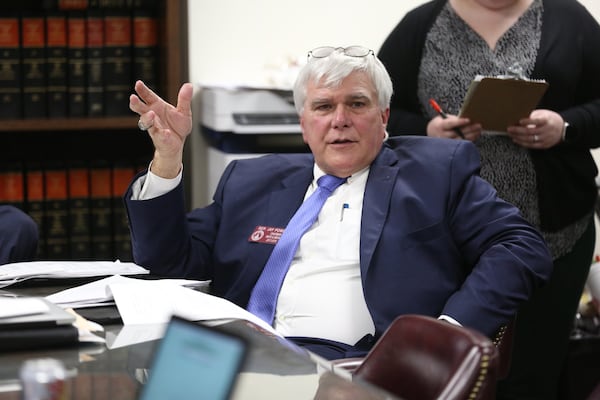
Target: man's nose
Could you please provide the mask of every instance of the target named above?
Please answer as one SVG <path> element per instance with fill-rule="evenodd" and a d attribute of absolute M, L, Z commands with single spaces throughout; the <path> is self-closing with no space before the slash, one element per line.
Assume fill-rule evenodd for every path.
<path fill-rule="evenodd" d="M 334 112 L 333 123 L 333 127 L 336 128 L 340 128 L 349 126 L 351 122 L 346 108 L 344 105 L 338 105 L 335 110 Z"/>

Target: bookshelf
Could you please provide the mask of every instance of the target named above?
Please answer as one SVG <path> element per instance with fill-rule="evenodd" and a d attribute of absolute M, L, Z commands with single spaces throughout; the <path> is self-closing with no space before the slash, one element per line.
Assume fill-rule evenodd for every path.
<path fill-rule="evenodd" d="M 137 128 L 137 117 L 132 116 L 130 117 L 97 117 L 89 118 L 31 119 L 7 120 L 0 121 L 0 133 L 13 134 L 16 132 L 37 132 L 41 133 L 45 132 L 52 133 L 56 131 L 72 131 L 72 132 L 92 129 L 96 130 L 101 129 L 130 129 L 133 127 Z"/>
<path fill-rule="evenodd" d="M 61 117 L 0 119 L 0 139 L 4 145 L 0 147 L 0 193 L 5 195 L 0 202 L 15 204 L 34 216 L 41 229 L 41 245 L 39 259 L 81 260 L 131 260 L 127 250 L 128 235 L 124 235 L 122 196 L 124 181 L 138 171 L 145 167 L 152 157 L 153 147 L 148 135 L 139 131 L 137 125 L 138 117 L 127 108 L 120 115 L 69 116 Z M 182 83 L 188 80 L 187 31 L 187 0 L 121 0 L 120 4 L 128 4 L 132 15 L 134 7 L 151 7 L 156 17 L 156 80 L 155 89 L 159 95 L 171 102 L 176 102 L 178 90 Z M 83 214 L 88 226 L 87 237 L 82 240 L 91 248 L 87 253 L 74 251 L 74 242 L 81 243 L 82 239 L 74 236 L 83 221 L 80 213 L 70 209 L 72 201 L 70 194 L 76 178 L 70 177 L 82 169 L 86 170 L 84 182 L 77 185 L 87 185 L 86 190 L 78 192 L 78 197 L 84 199 L 83 207 L 87 207 L 88 215 Z M 23 189 L 20 198 L 6 198 L 6 176 L 20 171 Z M 49 198 L 52 192 L 49 187 L 50 171 L 57 174 L 59 178 L 52 177 L 52 182 L 62 180 L 66 186 L 67 198 Z M 104 169 L 110 180 L 105 188 L 99 183 L 91 182 L 97 174 L 95 169 Z M 63 234 L 62 248 L 51 249 L 46 240 Z M 40 192 L 39 185 L 43 185 L 44 198 L 33 208 L 34 198 L 29 205 L 28 196 Z M 94 218 L 100 218 L 106 225 L 101 232 L 93 228 Z M 102 4 L 99 0 L 76 1 L 71 0 L 64 3 L 77 4 Z M 104 202 L 99 201 L 94 205 L 96 193 L 104 193 Z M 132 92 L 135 79 L 132 72 L 127 91 Z M 101 251 L 93 252 L 94 246 L 106 246 Z M 53 208 L 61 209 L 60 213 L 51 216 Z M 36 180 L 35 173 L 48 180 L 43 182 L 42 178 Z M 117 0 L 104 1 L 118 4 Z M 27 178 L 30 173 L 32 178 L 30 183 Z"/>

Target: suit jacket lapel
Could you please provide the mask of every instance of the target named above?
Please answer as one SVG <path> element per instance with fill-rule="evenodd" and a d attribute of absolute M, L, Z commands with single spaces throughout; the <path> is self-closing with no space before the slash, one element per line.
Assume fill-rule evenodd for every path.
<path fill-rule="evenodd" d="M 268 206 L 265 215 L 264 225 L 270 227 L 285 228 L 289 221 L 303 201 L 307 188 L 313 178 L 312 163 L 311 167 L 304 169 L 289 176 L 282 180 L 280 190 L 275 190 L 269 194 Z M 262 271 L 267 260 L 271 253 L 274 246 L 261 244 L 256 246 L 252 260 L 252 272 L 258 277 Z"/>
<path fill-rule="evenodd" d="M 360 265 L 362 277 L 365 277 L 388 214 L 391 201 L 392 190 L 399 170 L 398 159 L 394 152 L 385 147 L 370 168 L 369 176 L 366 185 L 363 202 L 360 243 Z"/>
<path fill-rule="evenodd" d="M 271 226 L 281 227 L 285 227 L 291 218 L 303 201 L 307 189 L 313 178 L 312 168 L 307 168 L 289 176 L 282 180 L 281 184 L 282 186 L 280 190 L 273 191 L 270 195 L 267 213 L 267 220 Z"/>

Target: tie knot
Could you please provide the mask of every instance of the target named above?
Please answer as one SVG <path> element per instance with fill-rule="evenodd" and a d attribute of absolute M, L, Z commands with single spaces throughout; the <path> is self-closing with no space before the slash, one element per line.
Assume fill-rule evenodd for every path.
<path fill-rule="evenodd" d="M 331 175 L 323 175 L 323 176 L 319 178 L 317 182 L 319 187 L 323 188 L 330 192 L 332 192 L 339 186 L 344 183 L 347 179 L 348 178 L 341 178 Z"/>

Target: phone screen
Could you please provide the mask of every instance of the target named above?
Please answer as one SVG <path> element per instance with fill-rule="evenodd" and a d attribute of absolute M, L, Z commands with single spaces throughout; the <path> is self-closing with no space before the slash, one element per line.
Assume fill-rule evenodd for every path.
<path fill-rule="evenodd" d="M 168 325 L 163 338 L 156 348 L 150 367 L 148 380 L 141 391 L 140 400 L 191 399 L 198 399 L 225 400 L 229 398 L 237 377 L 247 353 L 247 342 L 242 338 L 215 328 L 197 324 L 178 317 L 173 317 Z"/>

